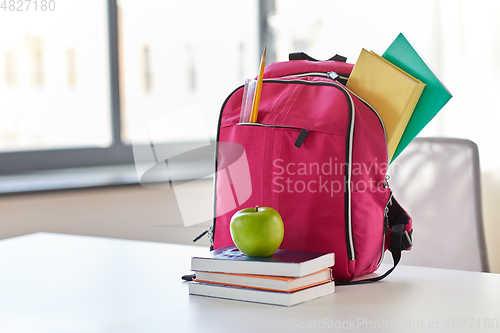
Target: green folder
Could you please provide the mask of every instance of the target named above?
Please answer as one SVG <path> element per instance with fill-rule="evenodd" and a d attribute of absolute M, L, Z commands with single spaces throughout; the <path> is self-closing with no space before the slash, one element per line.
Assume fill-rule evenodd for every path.
<path fill-rule="evenodd" d="M 401 32 L 385 52 L 382 57 L 390 62 L 426 84 L 426 85 L 401 138 L 394 154 L 391 160 L 391 164 L 397 157 L 420 132 L 444 106 L 453 96 L 426 63 Z"/>

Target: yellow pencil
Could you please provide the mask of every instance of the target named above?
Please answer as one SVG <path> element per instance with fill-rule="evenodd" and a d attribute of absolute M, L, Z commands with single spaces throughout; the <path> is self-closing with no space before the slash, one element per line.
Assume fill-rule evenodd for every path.
<path fill-rule="evenodd" d="M 261 58 L 261 60 L 259 74 L 257 79 L 257 83 L 254 96 L 251 113 L 250 118 L 250 122 L 253 123 L 257 122 L 258 111 L 260 100 L 260 99 L 262 88 L 263 77 L 266 57 L 266 50 L 265 48 Z"/>

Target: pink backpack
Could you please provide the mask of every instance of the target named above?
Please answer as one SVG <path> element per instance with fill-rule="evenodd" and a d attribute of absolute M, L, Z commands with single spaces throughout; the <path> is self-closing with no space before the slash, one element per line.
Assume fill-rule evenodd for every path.
<path fill-rule="evenodd" d="M 276 209 L 282 217 L 285 228 L 284 238 L 280 248 L 284 249 L 335 253 L 334 278 L 338 283 L 347 282 L 378 269 L 387 248 L 393 253 L 394 267 L 380 277 L 357 281 L 368 282 L 379 280 L 388 275 L 399 262 L 401 251 L 411 247 L 412 222 L 410 218 L 393 197 L 387 181 L 388 153 L 384 126 L 378 112 L 343 86 L 354 65 L 345 62 L 345 58 L 337 56 L 328 61 L 315 61 L 303 54 L 291 54 L 291 61 L 270 64 L 265 71 L 257 123 L 239 123 L 243 91 L 243 85 L 232 92 L 222 106 L 218 127 L 217 175 L 215 181 L 215 216 L 211 232 L 212 250 L 233 244 L 229 229 L 230 219 L 235 212 L 246 207 L 267 206 Z"/>

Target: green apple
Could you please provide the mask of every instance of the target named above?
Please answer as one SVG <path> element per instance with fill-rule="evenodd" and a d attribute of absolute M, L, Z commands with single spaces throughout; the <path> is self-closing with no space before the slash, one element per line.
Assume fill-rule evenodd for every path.
<path fill-rule="evenodd" d="M 248 208 L 240 210 L 233 215 L 230 222 L 230 231 L 233 241 L 241 252 L 248 256 L 263 257 L 271 256 L 280 246 L 284 235 L 284 227 L 282 219 L 278 212 L 274 209 L 269 207 L 260 207 L 256 206 L 255 208 Z"/>

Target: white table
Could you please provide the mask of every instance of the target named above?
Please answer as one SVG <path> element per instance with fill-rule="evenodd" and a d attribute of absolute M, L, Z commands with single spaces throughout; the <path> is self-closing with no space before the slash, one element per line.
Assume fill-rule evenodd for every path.
<path fill-rule="evenodd" d="M 354 332 L 372 331 L 413 332 L 500 332 L 500 275 L 407 266 L 400 266 L 386 280 L 372 284 L 338 287 L 335 294 L 289 308 L 188 295 L 187 285 L 180 277 L 189 272 L 191 255 L 208 251 L 202 247 L 55 234 L 39 233 L 0 241 L 0 332 L 118 332 L 200 332 L 335 332 L 341 331 Z"/>

